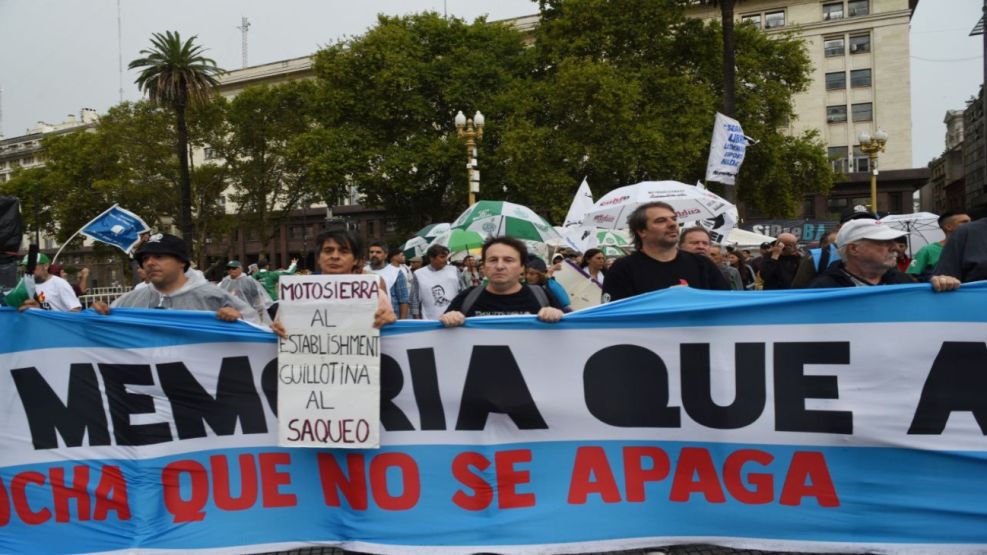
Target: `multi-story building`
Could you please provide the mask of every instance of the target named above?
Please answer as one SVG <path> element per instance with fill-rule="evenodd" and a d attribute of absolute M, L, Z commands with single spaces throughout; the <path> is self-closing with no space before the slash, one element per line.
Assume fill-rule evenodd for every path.
<path fill-rule="evenodd" d="M 39 121 L 36 127 L 28 130 L 24 135 L 7 138 L 0 138 L 0 184 L 8 180 L 15 169 L 22 167 L 27 168 L 44 166 L 44 157 L 42 140 L 45 136 L 69 133 L 93 127 L 99 119 L 94 109 L 83 108 L 78 118 L 73 114 L 69 114 L 66 121 L 55 124 L 51 124 Z"/>
<path fill-rule="evenodd" d="M 735 3 L 735 22 L 755 25 L 770 35 L 782 36 L 790 33 L 804 41 L 812 66 L 812 82 L 807 90 L 793 97 L 796 116 L 790 123 L 788 132 L 795 134 L 812 129 L 819 131 L 834 166 L 842 175 L 828 196 L 816 195 L 807 200 L 804 217 L 829 220 L 848 206 L 870 203 L 870 160 L 861 151 L 857 137 L 862 131 L 872 135 L 881 127 L 889 136 L 885 151 L 879 156 L 878 211 L 895 213 L 911 212 L 913 192 L 927 182 L 929 168 L 912 168 L 909 23 L 919 0 L 746 0 Z M 705 19 L 719 19 L 719 7 L 696 3 L 688 12 L 690 16 Z"/>
<path fill-rule="evenodd" d="M 961 211 L 966 209 L 965 198 L 964 135 L 964 110 L 948 110 L 944 119 L 946 127 L 945 148 L 944 153 L 929 163 L 930 173 L 929 183 L 920 190 L 920 211 L 939 213 L 946 211 Z"/>
<path fill-rule="evenodd" d="M 965 179 L 964 188 L 964 207 L 971 216 L 978 217 L 987 215 L 987 180 L 985 162 L 987 158 L 985 151 L 987 147 L 985 143 L 983 86 L 980 93 L 973 99 L 969 103 L 963 114 L 964 139 L 962 148 Z"/>

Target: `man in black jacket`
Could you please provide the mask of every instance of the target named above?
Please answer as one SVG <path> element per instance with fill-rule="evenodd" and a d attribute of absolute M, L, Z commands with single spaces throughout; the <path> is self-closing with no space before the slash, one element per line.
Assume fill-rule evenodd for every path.
<path fill-rule="evenodd" d="M 902 232 L 873 219 L 858 219 L 849 221 L 841 227 L 836 239 L 836 245 L 839 250 L 840 260 L 832 265 L 809 284 L 809 288 L 863 287 L 875 285 L 886 285 L 915 283 L 911 277 L 896 268 L 896 254 L 894 248 L 894 240 L 902 236 Z M 955 289 L 961 284 L 958 279 L 948 276 L 934 276 L 931 281 L 935 291 L 945 291 Z"/>
<path fill-rule="evenodd" d="M 763 289 L 770 290 L 790 289 L 796 275 L 801 259 L 797 244 L 798 240 L 792 233 L 782 233 L 777 236 L 777 241 L 771 246 L 760 266 L 760 273 L 763 284 Z"/>

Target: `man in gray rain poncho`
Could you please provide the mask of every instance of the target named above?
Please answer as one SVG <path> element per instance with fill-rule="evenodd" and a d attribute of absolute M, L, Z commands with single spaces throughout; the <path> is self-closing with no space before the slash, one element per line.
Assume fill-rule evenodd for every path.
<path fill-rule="evenodd" d="M 233 260 L 226 265 L 227 275 L 219 284 L 220 288 L 228 292 L 234 297 L 244 301 L 258 313 L 262 321 L 267 322 L 267 313 L 273 302 L 263 285 L 259 282 L 244 274 L 242 265 L 239 261 Z"/>
<path fill-rule="evenodd" d="M 181 238 L 167 234 L 158 234 L 153 236 L 137 250 L 135 257 L 145 271 L 151 286 L 129 292 L 114 301 L 111 306 L 115 308 L 155 308 L 185 310 L 203 310 L 215 312 L 217 318 L 224 321 L 234 321 L 241 319 L 254 323 L 261 323 L 257 312 L 245 302 L 205 280 L 199 272 L 187 272 L 190 264 L 186 244 Z M 108 314 L 110 309 L 104 302 L 94 303 L 93 308 L 102 314 Z"/>

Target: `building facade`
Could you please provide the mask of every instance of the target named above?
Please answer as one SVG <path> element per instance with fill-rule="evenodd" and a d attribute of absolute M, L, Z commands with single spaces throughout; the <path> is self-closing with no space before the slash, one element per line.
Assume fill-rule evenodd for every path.
<path fill-rule="evenodd" d="M 749 0 L 735 3 L 736 23 L 755 25 L 770 35 L 783 36 L 790 34 L 804 41 L 812 66 L 812 81 L 807 90 L 793 97 L 795 116 L 787 131 L 795 135 L 813 129 L 819 131 L 835 170 L 841 174 L 828 196 L 815 195 L 806 200 L 804 218 L 832 219 L 848 206 L 870 203 L 870 159 L 861 151 L 857 137 L 863 131 L 873 136 L 880 127 L 890 135 L 885 151 L 879 155 L 878 192 L 878 211 L 882 213 L 911 213 L 913 192 L 927 183 L 928 168 L 912 168 L 909 25 L 918 0 Z M 705 19 L 719 19 L 719 7 L 697 4 L 689 9 L 689 16 Z"/>

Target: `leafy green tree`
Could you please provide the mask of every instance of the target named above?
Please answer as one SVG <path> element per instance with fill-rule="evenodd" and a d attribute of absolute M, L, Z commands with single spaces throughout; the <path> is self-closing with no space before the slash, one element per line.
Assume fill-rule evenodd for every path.
<path fill-rule="evenodd" d="M 189 140 L 186 113 L 188 106 L 205 103 L 210 97 L 214 88 L 218 83 L 217 77 L 222 71 L 212 59 L 203 56 L 204 49 L 195 43 L 196 35 L 183 42 L 178 32 L 167 31 L 163 34 L 154 32 L 151 39 L 152 48 L 140 51 L 143 57 L 131 61 L 128 68 L 142 70 L 135 82 L 139 88 L 147 92 L 150 99 L 155 104 L 167 106 L 173 110 L 176 118 L 177 139 L 174 146 L 178 161 L 180 202 L 179 227 L 183 235 L 190 239 L 193 235 L 191 184 L 188 155 Z"/>
<path fill-rule="evenodd" d="M 378 24 L 363 36 L 333 44 L 316 55 L 315 126 L 295 143 L 311 172 L 323 185 L 323 196 L 332 204 L 338 191 L 354 186 L 365 196 L 364 203 L 407 217 L 403 225 L 407 231 L 426 221 L 446 221 L 465 209 L 467 190 L 465 143 L 456 137 L 452 119 L 457 111 L 485 113 L 488 123 L 480 144 L 481 198 L 496 198 L 504 193 L 509 162 L 491 155 L 501 142 L 504 125 L 513 108 L 508 90 L 530 76 L 533 58 L 519 33 L 501 24 L 489 24 L 481 20 L 471 24 L 429 13 L 403 17 L 379 17 Z"/>

